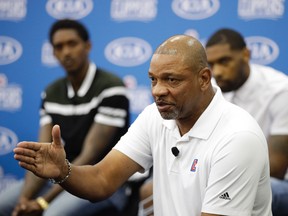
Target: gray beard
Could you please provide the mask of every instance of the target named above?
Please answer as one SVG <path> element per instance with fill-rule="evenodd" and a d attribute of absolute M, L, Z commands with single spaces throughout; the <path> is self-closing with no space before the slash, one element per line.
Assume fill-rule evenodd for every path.
<path fill-rule="evenodd" d="M 176 119 L 179 115 L 177 114 L 180 114 L 176 111 L 177 112 L 161 112 L 163 113 L 160 112 L 161 117 L 166 120 Z"/>

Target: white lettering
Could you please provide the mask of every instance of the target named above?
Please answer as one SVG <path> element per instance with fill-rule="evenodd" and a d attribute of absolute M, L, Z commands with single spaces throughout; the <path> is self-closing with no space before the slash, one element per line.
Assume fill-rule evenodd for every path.
<path fill-rule="evenodd" d="M 0 0 L 0 19 L 5 20 L 17 20 L 22 19 L 26 16 L 27 10 L 27 4 L 26 0 Z"/>
<path fill-rule="evenodd" d="M 144 1 L 140 0 L 128 0 L 124 1 L 118 0 L 113 0 L 111 4 L 111 16 L 113 19 L 120 20 L 149 20 L 154 19 L 157 15 L 157 0 L 148 0 Z"/>
<path fill-rule="evenodd" d="M 174 13 L 180 17 L 187 19 L 196 20 L 201 19 L 205 19 L 212 16 L 213 15 L 219 10 L 220 6 L 219 0 L 173 0 L 172 5 L 172 9 Z"/>
<path fill-rule="evenodd" d="M 16 87 L 11 87 L 7 88 L 0 88 L 0 110 L 5 110 L 10 109 L 14 110 L 15 109 L 19 109 L 22 105 L 22 91 L 20 88 Z"/>
<path fill-rule="evenodd" d="M 245 19 L 271 19 L 275 19 L 279 18 L 283 16 L 285 11 L 285 5 L 284 7 L 285 0 L 239 0 L 238 7 L 238 12 L 239 16 Z"/>

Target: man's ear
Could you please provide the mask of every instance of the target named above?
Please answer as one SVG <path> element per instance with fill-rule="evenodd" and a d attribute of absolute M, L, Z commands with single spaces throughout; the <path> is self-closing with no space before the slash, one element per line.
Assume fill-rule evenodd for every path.
<path fill-rule="evenodd" d="M 249 63 L 251 55 L 251 52 L 250 51 L 247 47 L 243 49 L 243 58 L 245 61 L 245 62 Z"/>
<path fill-rule="evenodd" d="M 86 48 L 88 52 L 90 52 L 92 48 L 92 44 L 90 40 L 89 39 L 86 43 Z"/>
<path fill-rule="evenodd" d="M 54 48 L 52 44 L 51 45 L 52 49 L 52 53 L 55 58 L 57 58 L 55 54 L 56 53 Z"/>
<path fill-rule="evenodd" d="M 201 90 L 205 90 L 209 87 L 211 80 L 212 74 L 211 70 L 207 67 L 206 67 L 202 69 L 198 74 L 199 83 Z"/>

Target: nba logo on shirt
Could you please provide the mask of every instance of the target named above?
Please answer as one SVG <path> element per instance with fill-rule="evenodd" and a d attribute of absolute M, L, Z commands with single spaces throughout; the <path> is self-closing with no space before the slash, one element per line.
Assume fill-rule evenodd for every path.
<path fill-rule="evenodd" d="M 190 171 L 193 172 L 197 171 L 196 170 L 196 166 L 198 162 L 198 159 L 194 159 L 194 160 L 191 167 Z"/>

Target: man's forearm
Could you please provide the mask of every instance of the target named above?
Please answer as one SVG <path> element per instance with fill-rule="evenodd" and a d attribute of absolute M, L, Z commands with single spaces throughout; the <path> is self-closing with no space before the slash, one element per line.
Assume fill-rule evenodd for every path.
<path fill-rule="evenodd" d="M 25 176 L 25 180 L 20 196 L 20 200 L 23 196 L 24 197 L 27 199 L 32 199 L 37 197 L 35 197 L 39 191 L 45 183 L 47 180 L 40 178 L 36 176 L 32 173 L 28 171 L 27 171 Z"/>

